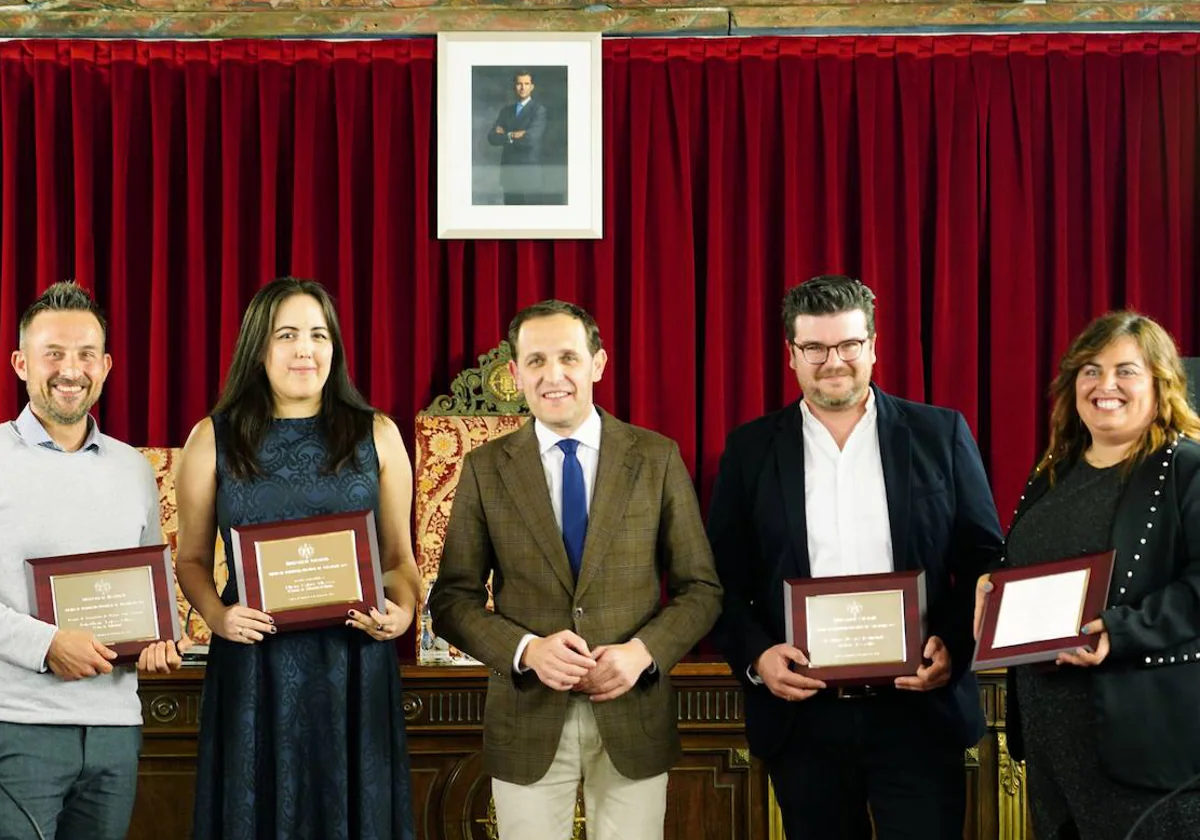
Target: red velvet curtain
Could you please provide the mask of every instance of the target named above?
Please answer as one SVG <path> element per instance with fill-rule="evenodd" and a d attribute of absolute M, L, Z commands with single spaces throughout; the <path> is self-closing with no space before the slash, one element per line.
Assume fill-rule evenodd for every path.
<path fill-rule="evenodd" d="M 1197 350 L 1198 308 L 1195 290 L 1198 35 L 1193 34 L 609 40 L 604 44 L 605 238 L 598 242 L 440 242 L 431 234 L 434 193 L 434 43 L 428 39 L 361 42 L 7 42 L 0 45 L 0 334 L 15 342 L 18 313 L 48 283 L 72 275 L 94 290 L 110 315 L 114 370 L 101 405 L 104 429 L 135 444 L 178 445 L 214 401 L 246 301 L 266 279 L 286 272 L 322 280 L 338 297 L 356 380 L 374 403 L 411 430 L 413 414 L 500 338 L 517 307 L 551 295 L 575 300 L 596 313 L 613 359 L 598 398 L 617 414 L 676 438 L 706 493 L 729 429 L 794 397 L 777 311 L 784 287 L 824 270 L 860 275 L 879 293 L 879 382 L 894 393 L 961 409 L 979 436 L 1003 513 L 1009 511 L 1044 435 L 1046 387 L 1067 340 L 1091 317 L 1111 307 L 1134 306 L 1160 319 L 1192 354 Z M 22 399 L 15 376 L 0 377 L 0 414 L 12 416 Z"/>

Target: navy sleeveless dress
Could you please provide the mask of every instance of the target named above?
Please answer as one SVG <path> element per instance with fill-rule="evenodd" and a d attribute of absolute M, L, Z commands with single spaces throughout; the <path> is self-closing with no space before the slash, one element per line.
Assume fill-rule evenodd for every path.
<path fill-rule="evenodd" d="M 399 667 L 394 643 L 378 642 L 359 630 L 340 625 L 329 628 L 281 632 L 253 645 L 240 645 L 213 635 L 202 694 L 193 839 L 200 840 L 411 840 L 415 836 Z M 217 521 L 227 557 L 232 557 L 229 527 L 365 509 L 378 509 L 379 463 L 372 438 L 363 441 L 356 450 L 361 470 L 348 466 L 335 475 L 322 474 L 327 452 L 315 418 L 275 420 L 258 454 L 264 477 L 247 481 L 234 480 L 226 471 L 223 442 L 228 432 L 222 417 L 213 418 L 217 452 Z M 228 605 L 237 602 L 236 580 L 232 573 L 221 599 Z"/>

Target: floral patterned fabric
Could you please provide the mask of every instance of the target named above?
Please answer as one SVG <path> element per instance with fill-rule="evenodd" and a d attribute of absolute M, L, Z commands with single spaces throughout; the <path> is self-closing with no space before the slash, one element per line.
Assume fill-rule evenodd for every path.
<path fill-rule="evenodd" d="M 444 416 L 418 415 L 416 423 L 414 503 L 416 524 L 415 553 L 426 597 L 437 575 L 453 499 L 465 454 L 484 443 L 504 436 L 518 429 L 529 419 L 527 415 L 477 416 Z M 428 614 L 425 610 L 416 641 L 419 661 L 468 664 L 471 660 L 432 635 Z"/>
<path fill-rule="evenodd" d="M 160 512 L 165 541 L 169 544 L 174 559 L 177 552 L 178 515 L 175 494 L 176 473 L 182 452 L 181 448 L 166 448 L 147 447 L 139 449 L 154 469 L 159 491 Z M 190 605 L 176 584 L 176 598 L 181 628 L 185 628 L 186 634 L 197 644 L 208 645 L 211 639 L 211 631 L 197 612 L 190 612 Z M 214 548 L 215 563 L 214 574 L 217 591 L 223 590 L 229 577 L 221 539 L 218 534 Z"/>

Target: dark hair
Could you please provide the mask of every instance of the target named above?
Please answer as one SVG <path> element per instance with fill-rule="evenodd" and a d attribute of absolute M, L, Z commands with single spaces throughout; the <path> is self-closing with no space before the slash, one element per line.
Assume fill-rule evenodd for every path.
<path fill-rule="evenodd" d="M 1123 463 L 1123 473 L 1127 475 L 1136 465 L 1179 435 L 1200 439 L 1200 419 L 1188 403 L 1187 376 L 1173 340 L 1164 328 L 1148 317 L 1127 310 L 1107 313 L 1095 319 L 1076 337 L 1060 360 L 1059 371 L 1050 388 L 1053 405 L 1051 414 L 1049 444 L 1036 469 L 1049 469 L 1048 477 L 1053 483 L 1056 467 L 1080 457 L 1090 445 L 1091 434 L 1079 416 L 1075 393 L 1076 381 L 1081 369 L 1115 341 L 1126 336 L 1134 338 L 1146 363 L 1155 387 L 1156 413 L 1141 438 L 1130 449 Z"/>
<path fill-rule="evenodd" d="M 519 331 L 522 325 L 530 320 L 557 315 L 566 315 L 579 321 L 584 325 L 589 351 L 593 356 L 602 349 L 602 342 L 599 328 L 596 321 L 586 310 L 572 303 L 554 299 L 549 299 L 529 306 L 519 311 L 510 323 L 508 331 L 508 340 L 514 360 L 518 359 L 517 342 Z"/>
<path fill-rule="evenodd" d="M 530 78 L 531 83 L 535 83 L 534 74 L 528 70 L 522 69 L 513 74 L 513 80 L 514 86 L 520 77 L 527 76 Z"/>
<path fill-rule="evenodd" d="M 242 480 L 261 475 L 258 451 L 274 417 L 274 406 L 264 361 L 278 307 L 282 302 L 295 295 L 307 295 L 315 299 L 323 310 L 333 350 L 329 374 L 323 389 L 318 423 L 328 448 L 327 472 L 336 473 L 352 461 L 355 469 L 361 468 L 355 453 L 358 444 L 372 434 L 376 411 L 365 400 L 350 380 L 339 322 L 330 296 L 323 286 L 313 281 L 284 276 L 271 281 L 256 293 L 245 311 L 225 385 L 212 414 L 225 414 L 229 427 L 229 437 L 225 447 L 227 463 L 231 475 Z"/>
<path fill-rule="evenodd" d="M 858 310 L 864 313 L 869 338 L 875 336 L 875 294 L 859 280 L 842 275 L 818 275 L 788 290 L 783 297 L 782 314 L 786 337 L 790 343 L 795 337 L 795 318 L 801 315 L 826 315 Z"/>
<path fill-rule="evenodd" d="M 72 311 L 92 313 L 99 323 L 103 338 L 107 338 L 107 324 L 102 312 L 88 293 L 73 281 L 61 281 L 50 285 L 23 313 L 19 322 L 18 347 L 23 345 L 25 333 L 36 316 L 44 312 L 57 312 Z"/>

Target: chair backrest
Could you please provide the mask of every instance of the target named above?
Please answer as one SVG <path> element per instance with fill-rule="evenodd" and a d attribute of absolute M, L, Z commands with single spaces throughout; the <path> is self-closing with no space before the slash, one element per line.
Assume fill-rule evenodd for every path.
<path fill-rule="evenodd" d="M 479 366 L 463 371 L 451 383 L 450 394 L 437 397 L 415 420 L 415 467 L 414 496 L 416 561 L 423 581 L 426 601 L 438 570 L 454 494 L 460 476 L 464 455 L 475 447 L 515 431 L 529 419 L 528 408 L 508 368 L 512 353 L 507 341 L 502 341 L 499 346 L 478 358 Z M 425 663 L 472 664 L 472 660 L 433 636 L 427 609 L 422 609 L 420 631 L 417 635 L 418 660 Z"/>
<path fill-rule="evenodd" d="M 143 447 L 139 449 L 153 467 L 158 485 L 161 522 L 165 541 L 169 544 L 174 559 L 177 553 L 178 509 L 175 494 L 175 479 L 182 452 L 182 448 Z M 211 631 L 199 614 L 191 610 L 190 605 L 176 583 L 176 599 L 181 625 L 192 640 L 198 644 L 207 645 L 211 639 Z M 219 591 L 223 588 L 228 576 L 222 542 L 218 535 L 215 547 L 215 562 L 214 577 Z"/>

